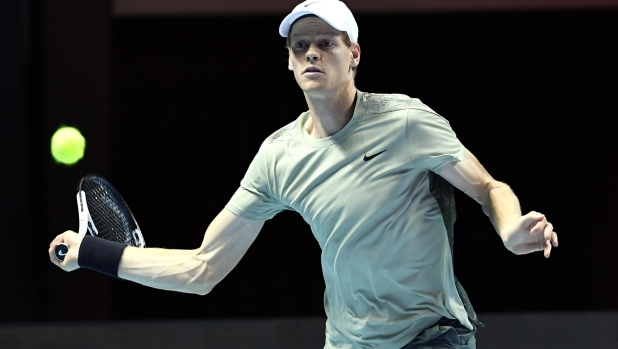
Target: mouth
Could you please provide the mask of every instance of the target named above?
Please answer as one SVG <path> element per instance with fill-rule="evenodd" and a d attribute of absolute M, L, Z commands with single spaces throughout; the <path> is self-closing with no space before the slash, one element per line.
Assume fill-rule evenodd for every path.
<path fill-rule="evenodd" d="M 323 73 L 323 71 L 314 66 L 308 66 L 303 72 L 303 74 L 308 73 Z"/>

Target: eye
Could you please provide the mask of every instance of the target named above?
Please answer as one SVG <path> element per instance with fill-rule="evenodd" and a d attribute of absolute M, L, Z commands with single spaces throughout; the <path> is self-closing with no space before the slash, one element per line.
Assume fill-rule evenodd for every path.
<path fill-rule="evenodd" d="M 334 45 L 335 44 L 331 41 L 325 41 L 321 44 L 325 47 L 333 47 Z"/>
<path fill-rule="evenodd" d="M 301 41 L 297 41 L 299 42 L 292 43 L 294 44 L 292 45 L 294 49 L 301 49 L 305 47 L 305 43 Z"/>

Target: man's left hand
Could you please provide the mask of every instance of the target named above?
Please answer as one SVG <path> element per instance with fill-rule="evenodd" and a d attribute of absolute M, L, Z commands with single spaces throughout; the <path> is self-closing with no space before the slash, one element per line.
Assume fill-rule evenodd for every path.
<path fill-rule="evenodd" d="M 544 257 L 549 258 L 552 247 L 558 247 L 558 238 L 556 232 L 553 231 L 553 225 L 547 221 L 546 217 L 541 213 L 533 211 L 523 216 L 505 228 L 501 233 L 505 246 L 512 252 L 516 254 L 526 254 L 538 251 L 544 251 Z"/>

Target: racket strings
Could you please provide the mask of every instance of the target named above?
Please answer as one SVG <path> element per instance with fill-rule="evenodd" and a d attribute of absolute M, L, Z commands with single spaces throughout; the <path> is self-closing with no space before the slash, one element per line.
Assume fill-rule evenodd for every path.
<path fill-rule="evenodd" d="M 94 224 L 98 232 L 98 237 L 105 239 L 122 243 L 133 246 L 137 246 L 133 232 L 137 228 L 132 217 L 127 217 L 127 209 L 123 209 L 118 205 L 122 204 L 122 200 L 118 200 L 113 192 L 103 183 L 98 183 L 89 181 L 82 184 L 82 188 L 85 192 L 89 210 Z"/>

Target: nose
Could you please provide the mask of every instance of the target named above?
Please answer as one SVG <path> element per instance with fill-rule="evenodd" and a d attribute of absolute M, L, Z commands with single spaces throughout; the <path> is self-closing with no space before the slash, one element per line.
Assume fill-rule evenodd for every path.
<path fill-rule="evenodd" d="M 307 62 L 312 63 L 319 61 L 320 57 L 320 56 L 312 45 L 310 49 L 308 50 L 306 54 L 306 58 Z"/>
<path fill-rule="evenodd" d="M 317 62 L 319 59 L 319 55 L 316 53 L 308 53 L 306 56 L 307 62 L 312 63 Z"/>

